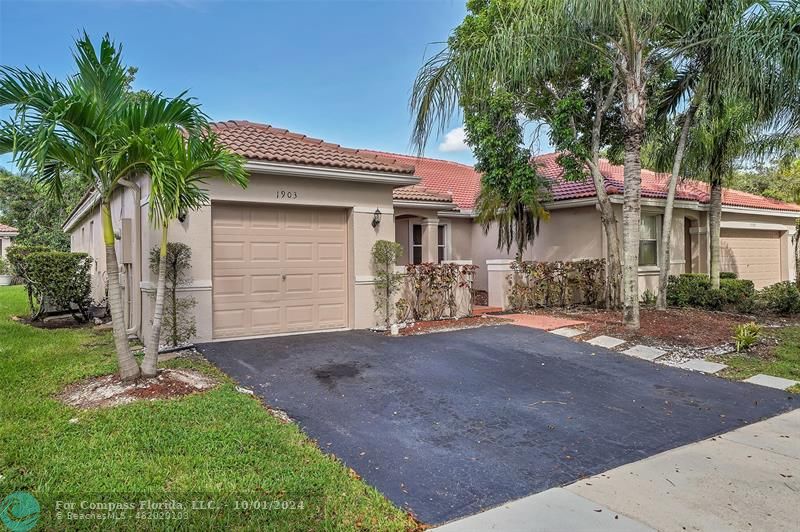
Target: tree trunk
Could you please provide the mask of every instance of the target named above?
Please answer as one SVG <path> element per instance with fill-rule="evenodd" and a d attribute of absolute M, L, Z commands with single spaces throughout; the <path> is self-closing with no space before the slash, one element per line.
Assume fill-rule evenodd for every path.
<path fill-rule="evenodd" d="M 146 377 L 154 377 L 157 373 L 158 352 L 160 343 L 161 332 L 163 321 L 163 313 L 165 294 L 167 262 L 167 227 L 165 224 L 162 229 L 157 286 L 155 300 L 153 319 L 149 343 L 146 347 L 145 356 L 142 363 L 142 374 Z"/>
<path fill-rule="evenodd" d="M 608 194 L 605 188 L 605 182 L 599 167 L 602 127 L 602 123 L 605 115 L 613 103 L 617 90 L 618 79 L 616 71 L 606 94 L 600 88 L 595 94 L 595 116 L 593 122 L 591 138 L 591 158 L 589 165 L 597 196 L 601 217 L 601 222 L 606 237 L 607 247 L 606 288 L 605 300 L 606 308 L 616 309 L 620 307 L 620 287 L 621 271 L 619 230 L 615 213 Z"/>
<path fill-rule="evenodd" d="M 599 169 L 598 163 L 596 159 L 590 165 L 592 176 L 597 194 L 602 226 L 606 237 L 607 249 L 606 294 L 606 307 L 615 309 L 620 307 L 620 283 L 621 275 L 620 246 L 617 221 L 609 196 L 605 189 L 604 179 Z"/>
<path fill-rule="evenodd" d="M 710 266 L 709 271 L 712 287 L 719 290 L 720 284 L 720 238 L 721 218 L 722 196 L 722 180 L 718 171 L 712 168 L 711 174 L 709 226 L 710 236 Z"/>
<path fill-rule="evenodd" d="M 693 117 L 697 109 L 697 104 L 692 102 L 685 116 L 675 154 L 672 171 L 670 177 L 663 219 L 661 245 L 661 262 L 659 266 L 659 280 L 656 309 L 661 310 L 666 310 L 667 304 L 667 287 L 671 264 L 671 233 L 674 202 L 679 175 L 683 160 Z"/>
<path fill-rule="evenodd" d="M 138 364 L 131 352 L 128 341 L 124 317 L 122 296 L 119 281 L 119 270 L 115 246 L 115 239 L 111 216 L 110 202 L 106 201 L 102 204 L 101 218 L 106 256 L 107 279 L 108 287 L 108 298 L 112 319 L 113 333 L 119 369 L 120 378 L 126 381 L 136 379 L 140 373 Z"/>
<path fill-rule="evenodd" d="M 639 329 L 639 295 L 638 278 L 641 202 L 641 148 L 645 130 L 646 97 L 642 53 L 640 49 L 629 56 L 625 55 L 623 61 L 625 88 L 623 107 L 624 137 L 624 184 L 623 207 L 623 319 L 626 328 Z"/>

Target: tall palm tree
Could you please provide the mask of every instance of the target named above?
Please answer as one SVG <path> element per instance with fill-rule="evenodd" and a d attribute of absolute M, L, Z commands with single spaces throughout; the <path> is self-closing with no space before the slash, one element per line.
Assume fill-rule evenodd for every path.
<path fill-rule="evenodd" d="M 778 156 L 796 149 L 798 136 L 784 130 L 775 130 L 770 118 L 762 117 L 752 102 L 729 95 L 704 104 L 698 113 L 697 124 L 687 147 L 686 166 L 690 174 L 704 179 L 709 183 L 710 193 L 709 219 L 710 263 L 709 270 L 711 279 L 716 281 L 715 288 L 719 288 L 721 253 L 720 241 L 722 196 L 724 183 L 732 176 L 737 164 L 743 160 Z"/>
<path fill-rule="evenodd" d="M 171 222 L 190 211 L 197 210 L 209 204 L 209 194 L 203 186 L 208 178 L 220 178 L 243 187 L 247 187 L 248 179 L 242 158 L 224 148 L 213 133 L 185 136 L 179 128 L 169 127 L 154 131 L 149 138 L 142 139 L 146 150 L 149 145 L 157 150 L 151 164 L 151 182 L 149 206 L 149 217 L 154 226 L 160 229 L 161 235 L 157 285 L 151 334 L 141 366 L 142 376 L 149 377 L 156 375 L 165 297 L 168 229 Z"/>
<path fill-rule="evenodd" d="M 592 48 L 597 54 L 599 68 L 608 67 L 618 74 L 620 95 L 624 168 L 623 235 L 623 303 L 625 324 L 633 329 L 639 326 L 638 269 L 641 180 L 641 149 L 644 138 L 649 85 L 652 75 L 666 63 L 698 45 L 697 13 L 704 0 L 521 0 L 518 12 L 511 16 L 495 34 L 481 42 L 479 46 L 460 53 L 456 50 L 440 60 L 442 68 L 434 75 L 428 75 L 428 84 L 416 85 L 412 101 L 416 114 L 414 140 L 423 145 L 436 121 L 441 122 L 454 109 L 459 91 L 499 85 L 518 94 L 525 94 L 530 80 L 541 79 L 563 67 L 568 57 L 584 47 Z"/>
<path fill-rule="evenodd" d="M 773 154 L 791 148 L 800 127 L 800 109 L 797 104 L 800 93 L 800 34 L 800 3 L 795 1 L 770 3 L 757 0 L 716 0 L 709 2 L 703 11 L 705 39 L 693 51 L 666 94 L 661 110 L 673 108 L 678 100 L 690 100 L 687 113 L 699 112 L 702 119 L 697 131 L 698 138 L 687 143 L 685 137 L 679 147 L 689 149 L 687 170 L 705 178 L 710 182 L 710 275 L 713 287 L 719 288 L 721 209 L 723 183 L 739 158 Z M 659 302 L 665 296 L 669 262 L 669 246 L 665 246 L 660 281 Z M 681 149 L 676 152 L 669 190 L 674 191 L 683 153 Z M 667 214 L 671 214 L 673 194 L 668 197 L 664 221 L 664 241 L 668 243 L 668 221 Z"/>
<path fill-rule="evenodd" d="M 75 42 L 74 59 L 78 71 L 63 83 L 43 72 L 6 66 L 0 67 L 0 107 L 11 107 L 13 116 L 0 122 L 0 153 L 12 153 L 16 164 L 24 172 L 30 172 L 49 194 L 60 199 L 63 185 L 62 173 L 66 171 L 85 180 L 100 196 L 102 231 L 106 257 L 109 306 L 111 311 L 115 344 L 120 375 L 125 381 L 139 376 L 139 367 L 129 348 L 123 317 L 123 307 L 115 242 L 115 231 L 111 215 L 111 202 L 122 181 L 148 169 L 150 150 L 130 141 L 131 137 L 142 134 L 149 129 L 167 125 L 181 127 L 188 131 L 199 131 L 207 122 L 196 105 L 182 96 L 170 99 L 154 93 L 145 98 L 132 97 L 128 89 L 130 79 L 121 58 L 121 48 L 113 43 L 107 34 L 97 50 L 86 33 Z"/>

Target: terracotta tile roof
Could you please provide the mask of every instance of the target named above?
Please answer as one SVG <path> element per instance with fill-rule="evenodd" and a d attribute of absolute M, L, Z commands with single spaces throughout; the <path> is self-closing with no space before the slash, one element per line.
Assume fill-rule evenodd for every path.
<path fill-rule="evenodd" d="M 554 201 L 591 197 L 595 195 L 595 188 L 592 179 L 581 182 L 569 182 L 562 179 L 563 169 L 555 162 L 559 154 L 551 153 L 534 158 L 539 167 L 539 171 L 552 182 L 552 193 Z M 732 189 L 723 188 L 723 205 L 763 209 L 793 211 L 800 211 L 800 205 L 788 203 Z M 675 199 L 699 202 L 705 204 L 710 203 L 709 184 L 686 178 L 679 181 Z M 642 169 L 642 197 L 653 198 L 666 198 L 667 183 L 669 178 L 669 173 L 659 173 Z M 623 194 L 623 166 L 612 164 L 603 158 L 600 163 L 600 168 L 604 178 L 606 189 L 609 194 Z"/>
<path fill-rule="evenodd" d="M 275 128 L 269 125 L 243 121 L 227 121 L 212 124 L 213 129 L 219 137 L 220 141 L 232 151 L 250 159 L 305 165 L 405 174 L 413 174 L 415 168 L 391 157 L 385 157 L 361 152 L 283 129 Z"/>
<path fill-rule="evenodd" d="M 359 153 L 388 158 L 392 158 L 402 163 L 413 165 L 415 169 L 415 175 L 421 178 L 420 185 L 431 191 L 450 195 L 454 203 L 462 210 L 473 210 L 480 187 L 480 174 L 474 170 L 471 166 L 451 161 L 428 158 L 421 158 L 413 156 L 370 150 L 359 150 Z M 401 191 L 410 187 L 395 189 L 395 197 Z"/>
<path fill-rule="evenodd" d="M 17 233 L 18 235 L 18 229 L 14 227 L 0 223 L 0 233 Z"/>
<path fill-rule="evenodd" d="M 449 194 L 438 192 L 430 189 L 423 185 L 411 185 L 393 189 L 393 198 L 397 200 L 423 201 L 446 202 L 452 202 L 452 196 Z"/>

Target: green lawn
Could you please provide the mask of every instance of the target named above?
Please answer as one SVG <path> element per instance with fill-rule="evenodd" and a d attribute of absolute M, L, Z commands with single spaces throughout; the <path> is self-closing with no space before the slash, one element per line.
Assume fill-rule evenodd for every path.
<path fill-rule="evenodd" d="M 719 362 L 726 363 L 729 367 L 720 374 L 724 377 L 739 380 L 745 379 L 760 373 L 800 381 L 800 327 L 785 327 L 768 333 L 778 338 L 778 344 L 769 356 L 761 356 L 744 353 L 719 358 Z M 800 385 L 795 385 L 789 390 L 800 394 Z"/>
<path fill-rule="evenodd" d="M 377 530 L 408 530 L 416 524 L 373 489 L 351 475 L 341 463 L 323 453 L 292 424 L 283 424 L 271 416 L 255 398 L 236 392 L 232 383 L 208 364 L 181 360 L 170 361 L 171 366 L 191 366 L 223 379 L 223 385 L 210 392 L 181 399 L 137 403 L 106 409 L 82 411 L 62 405 L 53 397 L 70 382 L 115 371 L 110 333 L 96 333 L 90 329 L 40 330 L 10 320 L 8 316 L 26 313 L 25 297 L 20 287 L 0 287 L 0 479 L 0 498 L 18 489 L 32 493 L 41 504 L 42 512 L 37 529 L 109 528 L 109 524 L 96 521 L 69 522 L 56 520 L 55 501 L 77 502 L 136 502 L 145 499 L 161 502 L 172 499 L 187 506 L 194 500 L 214 501 L 221 508 L 160 513 L 158 521 L 146 512 L 136 519 L 136 511 L 121 511 L 125 518 L 113 524 L 114 528 L 143 529 Z M 282 501 L 295 509 L 275 509 L 271 501 Z M 263 501 L 249 506 L 235 501 Z"/>

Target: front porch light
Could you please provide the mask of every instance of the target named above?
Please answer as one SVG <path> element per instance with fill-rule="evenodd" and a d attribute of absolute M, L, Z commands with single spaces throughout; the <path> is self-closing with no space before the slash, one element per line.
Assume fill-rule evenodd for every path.
<path fill-rule="evenodd" d="M 376 228 L 380 223 L 382 214 L 378 207 L 377 209 L 376 207 L 375 213 L 374 211 L 372 222 L 371 223 L 373 228 Z"/>

